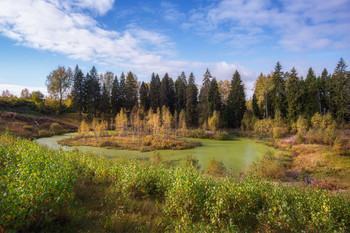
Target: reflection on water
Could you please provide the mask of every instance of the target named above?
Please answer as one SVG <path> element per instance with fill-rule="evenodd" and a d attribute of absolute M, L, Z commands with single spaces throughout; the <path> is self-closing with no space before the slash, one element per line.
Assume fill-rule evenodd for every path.
<path fill-rule="evenodd" d="M 274 152 L 277 150 L 248 139 L 239 139 L 232 141 L 220 141 L 204 139 L 200 139 L 202 146 L 191 149 L 181 150 L 159 150 L 162 160 L 175 165 L 183 162 L 189 155 L 197 158 L 201 165 L 201 169 L 205 170 L 208 166 L 210 160 L 214 158 L 217 160 L 222 161 L 227 169 L 233 172 L 240 172 L 242 171 L 257 158 L 261 157 L 268 149 Z M 110 149 L 87 146 L 78 146 L 77 148 L 83 152 L 90 152 L 97 155 L 103 155 L 111 159 L 118 157 L 138 159 L 148 159 L 152 152 L 144 152 L 125 150 Z M 57 142 L 62 139 L 76 135 L 76 133 L 72 133 L 63 135 L 37 139 L 37 142 L 42 145 L 45 145 L 53 149 L 62 148 L 68 150 L 73 148 L 60 146 Z"/>

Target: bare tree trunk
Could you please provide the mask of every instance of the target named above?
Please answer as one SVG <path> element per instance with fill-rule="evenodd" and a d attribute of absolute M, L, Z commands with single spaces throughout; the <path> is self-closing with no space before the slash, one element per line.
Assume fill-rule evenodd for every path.
<path fill-rule="evenodd" d="M 59 114 L 61 114 L 61 107 L 62 97 L 60 97 L 59 104 Z"/>

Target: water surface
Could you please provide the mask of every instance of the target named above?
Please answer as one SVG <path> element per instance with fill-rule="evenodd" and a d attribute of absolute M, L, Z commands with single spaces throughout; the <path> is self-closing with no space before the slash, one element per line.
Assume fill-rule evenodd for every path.
<path fill-rule="evenodd" d="M 203 170 L 207 168 L 210 160 L 214 158 L 219 161 L 222 161 L 227 169 L 233 172 L 241 172 L 256 159 L 261 157 L 269 150 L 273 152 L 278 151 L 275 149 L 249 139 L 239 138 L 233 141 L 221 141 L 205 139 L 194 139 L 201 142 L 203 146 L 190 149 L 182 150 L 159 150 L 162 160 L 176 165 L 182 163 L 188 156 L 192 156 L 198 159 Z M 152 152 L 144 152 L 125 150 L 110 149 L 88 146 L 78 146 L 77 148 L 81 151 L 86 152 L 90 152 L 97 155 L 103 155 L 109 158 L 114 158 L 118 157 L 138 159 L 149 159 Z M 75 136 L 76 133 L 62 135 L 37 139 L 38 143 L 54 149 L 62 148 L 68 150 L 73 148 L 70 147 L 62 146 L 57 143 L 59 140 L 70 137 Z"/>

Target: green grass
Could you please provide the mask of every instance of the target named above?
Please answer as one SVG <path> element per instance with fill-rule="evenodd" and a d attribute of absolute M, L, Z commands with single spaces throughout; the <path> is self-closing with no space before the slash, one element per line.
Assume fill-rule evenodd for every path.
<path fill-rule="evenodd" d="M 55 151 L 49 150 L 27 140 L 16 138 L 6 133 L 0 136 L 0 192 L 3 196 L 0 200 L 0 228 L 10 232 L 15 231 L 101 232 L 105 231 L 124 232 L 157 232 L 172 231 L 187 232 L 191 231 L 212 232 L 238 231 L 269 232 L 348 232 L 350 228 L 350 199 L 346 196 L 332 193 L 319 189 L 308 189 L 297 187 L 287 187 L 254 177 L 239 179 L 227 177 L 214 177 L 203 174 L 190 165 L 182 167 L 172 168 L 164 164 L 159 164 L 146 161 L 120 160 L 113 162 L 102 157 L 91 156 L 77 152 Z"/>

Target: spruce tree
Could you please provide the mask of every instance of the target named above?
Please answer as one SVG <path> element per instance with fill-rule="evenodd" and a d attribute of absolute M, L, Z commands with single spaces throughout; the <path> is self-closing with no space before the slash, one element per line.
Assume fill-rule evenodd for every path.
<path fill-rule="evenodd" d="M 209 117 L 211 117 L 215 111 L 219 113 L 221 112 L 221 106 L 222 106 L 220 93 L 219 92 L 218 84 L 216 80 L 216 78 L 213 78 L 210 84 L 210 86 L 207 95 L 208 107 L 208 111 Z"/>
<path fill-rule="evenodd" d="M 346 72 L 347 65 L 346 65 L 345 61 L 341 58 L 336 67 L 333 74 L 332 79 L 332 86 L 331 103 L 331 107 L 333 115 L 337 120 L 340 124 L 344 119 L 348 119 L 350 112 L 349 106 L 350 98 L 350 83 L 349 79 L 350 79 L 348 72 Z"/>
<path fill-rule="evenodd" d="M 139 92 L 140 96 L 140 105 L 146 113 L 149 110 L 150 106 L 149 92 L 149 88 L 147 84 L 143 82 L 142 81 Z"/>
<path fill-rule="evenodd" d="M 94 65 L 87 76 L 87 112 L 89 116 L 89 118 L 96 117 L 100 111 L 101 93 L 101 89 L 97 71 Z"/>
<path fill-rule="evenodd" d="M 110 112 L 111 108 L 110 99 L 107 87 L 105 83 L 104 82 L 102 88 L 101 105 L 101 113 L 104 119 L 107 120 L 108 120 L 110 116 Z"/>
<path fill-rule="evenodd" d="M 81 122 L 82 118 L 82 113 L 84 109 L 84 106 L 86 98 L 86 81 L 84 75 L 78 65 L 76 65 L 75 70 L 73 76 L 73 84 L 71 92 L 73 104 L 74 108 L 78 111 L 79 117 L 79 122 Z"/>
<path fill-rule="evenodd" d="M 120 77 L 119 88 L 119 93 L 120 107 L 122 108 L 126 108 L 126 82 L 124 72 L 122 72 Z"/>
<path fill-rule="evenodd" d="M 180 76 L 179 75 L 177 79 L 175 82 L 175 108 L 178 113 L 180 113 L 182 109 L 185 109 L 186 107 L 186 88 L 187 82 L 186 77 L 184 72 L 182 72 Z"/>
<path fill-rule="evenodd" d="M 228 98 L 226 111 L 228 112 L 226 114 L 228 118 L 227 126 L 235 128 L 240 127 L 241 121 L 246 110 L 246 102 L 245 98 L 244 85 L 242 82 L 239 72 L 236 70 L 233 76 L 231 83 L 231 90 Z"/>
<path fill-rule="evenodd" d="M 199 122 L 201 126 L 205 121 L 207 121 L 209 116 L 208 101 L 208 91 L 210 87 L 211 83 L 212 76 L 209 70 L 207 69 L 203 76 L 202 86 L 200 90 L 199 99 L 199 118 L 200 116 Z"/>
<path fill-rule="evenodd" d="M 120 91 L 120 86 L 117 75 L 116 75 L 114 79 L 112 84 L 111 95 L 111 107 L 112 115 L 115 116 L 118 114 L 121 108 Z"/>
<path fill-rule="evenodd" d="M 160 84 L 161 86 L 160 80 L 158 74 L 156 76 L 153 72 L 150 84 L 150 105 L 154 113 L 156 112 L 159 107 L 160 109 Z"/>
<path fill-rule="evenodd" d="M 137 105 L 138 97 L 138 92 L 137 79 L 135 75 L 130 71 L 131 72 L 128 72 L 126 80 L 125 92 L 126 100 L 126 104 L 125 108 L 130 111 L 134 108 L 133 107 Z"/>
<path fill-rule="evenodd" d="M 321 110 L 321 113 L 326 114 L 330 109 L 330 90 L 329 86 L 330 76 L 328 73 L 327 69 L 325 68 L 322 72 L 320 77 L 318 79 L 318 85 Z"/>
<path fill-rule="evenodd" d="M 318 94 L 316 78 L 315 74 L 312 68 L 310 67 L 306 78 L 304 82 L 304 89 L 303 104 L 304 114 L 310 118 L 317 112 L 318 112 L 318 99 L 317 101 Z"/>
<path fill-rule="evenodd" d="M 188 80 L 188 84 L 186 90 L 186 122 L 187 126 L 192 127 L 194 127 L 198 125 L 197 106 L 197 100 L 198 90 L 195 83 L 195 78 L 193 74 L 194 73 L 191 73 Z"/>
<path fill-rule="evenodd" d="M 163 109 L 163 106 L 167 107 L 173 114 L 174 110 L 174 103 L 175 97 L 174 84 L 172 79 L 170 78 L 169 77 L 167 73 L 166 73 L 163 78 L 161 82 L 160 93 L 160 104 Z"/>
<path fill-rule="evenodd" d="M 274 112 L 278 111 L 279 110 L 281 112 L 282 116 L 285 116 L 286 109 L 285 90 L 285 80 L 283 76 L 282 67 L 280 63 L 278 62 L 277 62 L 274 73 L 273 72 L 272 78 L 274 86 L 273 87 L 273 104 Z"/>
<path fill-rule="evenodd" d="M 298 77 L 297 70 L 293 67 L 289 76 L 286 82 L 286 91 L 287 111 L 287 117 L 290 122 L 295 122 L 299 118 L 298 117 L 302 112 L 302 102 L 301 81 Z"/>

